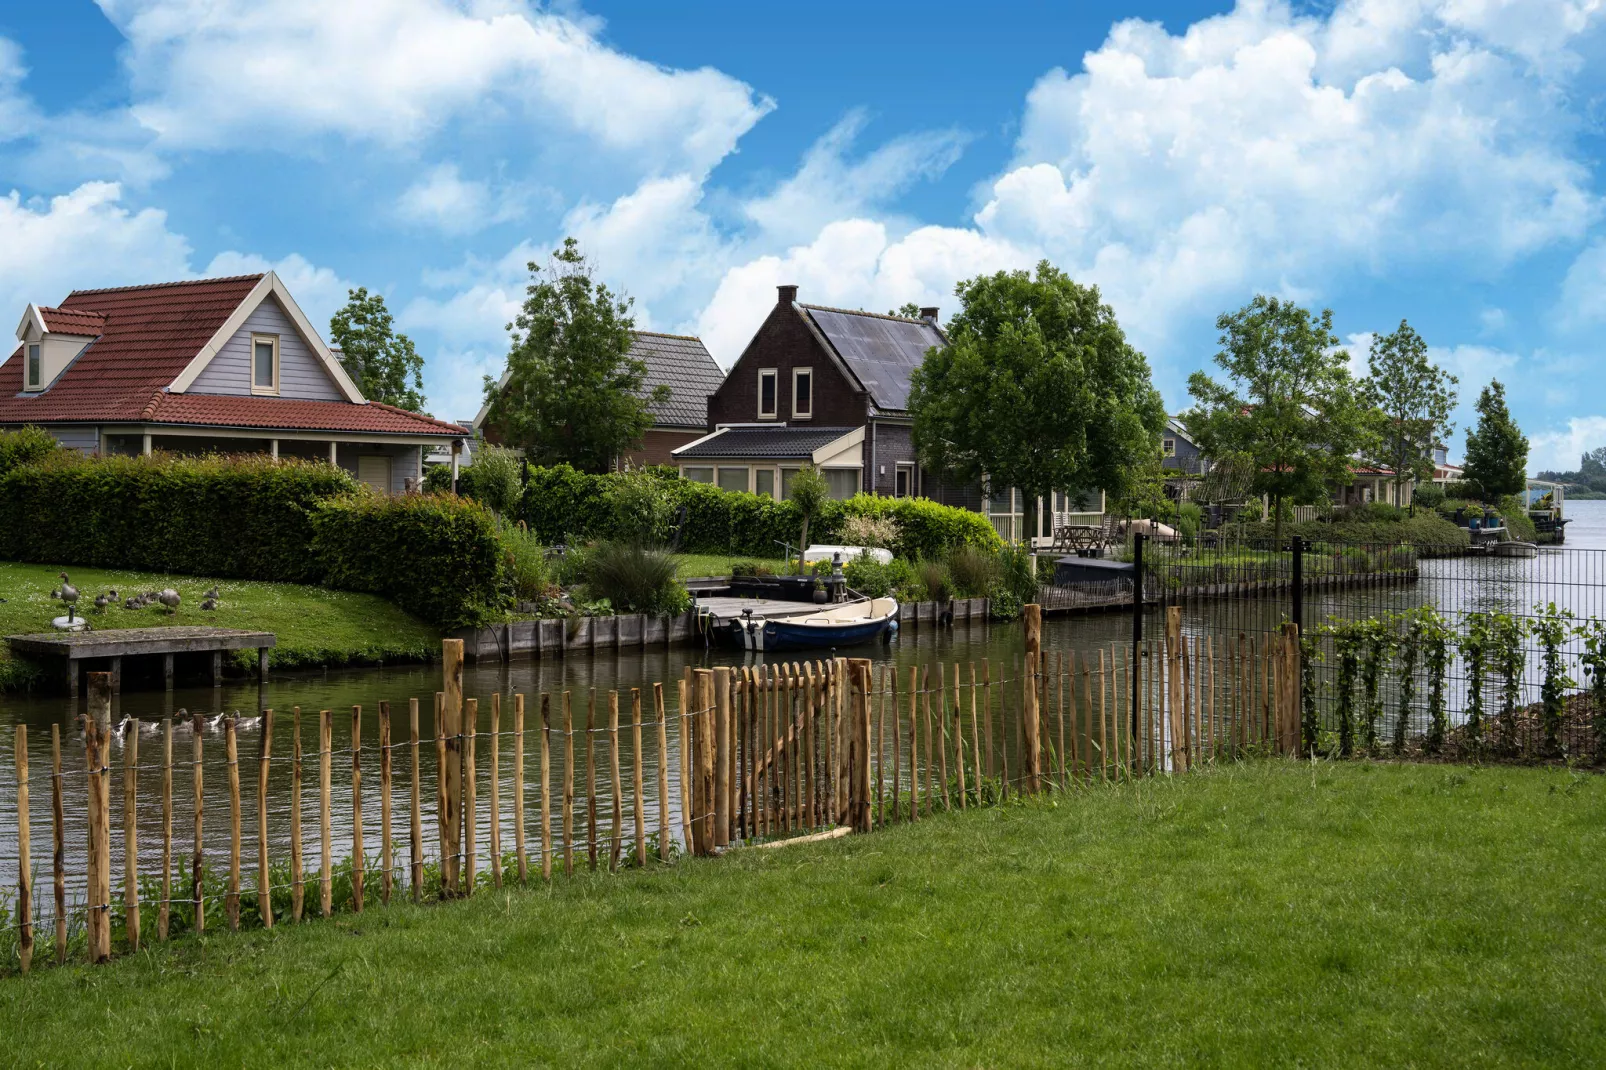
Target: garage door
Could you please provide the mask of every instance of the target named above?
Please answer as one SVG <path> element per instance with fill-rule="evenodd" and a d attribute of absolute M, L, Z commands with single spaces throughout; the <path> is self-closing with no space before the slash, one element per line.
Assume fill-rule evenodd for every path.
<path fill-rule="evenodd" d="M 389 493 L 391 488 L 391 458 L 384 456 L 359 456 L 358 461 L 358 479 L 380 493 Z"/>

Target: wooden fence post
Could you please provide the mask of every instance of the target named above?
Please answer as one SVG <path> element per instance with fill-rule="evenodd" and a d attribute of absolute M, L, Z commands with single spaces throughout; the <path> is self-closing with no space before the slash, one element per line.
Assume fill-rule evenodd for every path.
<path fill-rule="evenodd" d="M 690 768 L 689 729 L 687 719 L 690 701 L 689 688 L 690 667 L 687 672 L 678 682 L 678 704 L 679 776 L 681 796 L 681 820 L 683 841 L 688 852 L 694 851 L 694 840 L 691 821 L 693 808 Z"/>
<path fill-rule="evenodd" d="M 129 950 L 136 953 L 140 946 L 140 905 L 138 885 L 138 852 L 137 799 L 139 720 L 130 720 L 125 730 L 123 788 L 125 932 Z"/>
<path fill-rule="evenodd" d="M 588 866 L 594 872 L 597 866 L 597 816 L 595 782 L 595 749 L 593 735 L 593 729 L 595 717 L 595 688 L 591 688 L 589 692 L 584 736 L 586 749 L 586 795 Z"/>
<path fill-rule="evenodd" d="M 1183 740 L 1184 725 L 1182 713 L 1184 695 L 1183 688 L 1182 657 L 1181 606 L 1169 606 L 1167 610 L 1165 640 L 1166 664 L 1166 724 L 1169 737 L 1169 749 L 1172 773 L 1186 772 L 1186 756 Z"/>
<path fill-rule="evenodd" d="M 698 832 L 699 854 L 712 854 L 715 846 L 716 828 L 714 807 L 716 754 L 714 695 L 715 672 L 708 669 L 694 669 L 695 701 L 698 717 L 696 750 L 697 764 L 695 785 L 698 791 L 697 812 L 693 826 Z"/>
<path fill-rule="evenodd" d="M 622 856 L 622 783 L 619 748 L 619 694 L 615 688 L 608 692 L 608 705 L 609 723 L 608 728 L 612 797 L 612 828 L 609 861 L 609 872 L 617 871 Z"/>
<path fill-rule="evenodd" d="M 422 897 L 423 867 L 421 812 L 420 725 L 418 699 L 409 699 L 409 715 L 411 764 L 409 849 L 410 853 L 410 877 L 412 897 L 415 903 L 420 902 Z"/>
<path fill-rule="evenodd" d="M 23 974 L 28 973 L 31 967 L 34 945 L 32 910 L 31 853 L 29 797 L 29 768 L 26 726 L 18 725 L 15 729 L 14 758 L 17 792 L 18 892 L 16 902 L 19 941 L 18 946 L 20 969 Z M 134 931 L 137 939 L 137 920 Z"/>
<path fill-rule="evenodd" d="M 633 757 L 633 809 L 636 865 L 645 868 L 647 857 L 647 848 L 645 822 L 642 743 L 643 736 L 642 729 L 643 706 L 640 688 L 631 688 L 632 737 Z"/>
<path fill-rule="evenodd" d="M 528 878 L 527 837 L 525 823 L 524 785 L 525 769 L 525 695 L 515 693 L 513 717 L 514 755 L 513 784 L 513 800 L 515 849 L 519 883 L 524 886 Z M 493 705 L 493 721 L 497 712 Z"/>
<path fill-rule="evenodd" d="M 110 956 L 109 877 L 110 860 L 107 781 L 103 773 L 106 763 L 105 749 L 110 742 L 101 731 L 102 719 L 109 719 L 110 695 L 110 673 L 89 673 L 89 707 L 84 719 L 84 730 L 88 807 L 88 880 L 86 890 L 86 907 L 87 952 L 90 963 L 106 962 Z"/>
<path fill-rule="evenodd" d="M 1283 624 L 1284 644 L 1283 675 L 1285 682 L 1282 752 L 1299 756 L 1302 750 L 1301 730 L 1302 682 L 1302 673 L 1299 625 L 1291 621 Z"/>
<path fill-rule="evenodd" d="M 58 966 L 66 963 L 67 927 L 65 881 L 65 832 L 60 733 L 60 725 L 52 725 L 52 790 L 53 876 L 55 911 L 55 961 Z M 167 804 L 166 813 L 170 818 L 171 744 L 170 722 L 165 722 L 168 732 L 168 760 L 165 778 Z M 163 922 L 165 923 L 166 901 L 168 894 L 164 869 L 163 898 Z M 162 940 L 166 935 L 164 924 L 161 933 Z M 164 867 L 167 860 L 164 853 Z"/>
<path fill-rule="evenodd" d="M 477 770 L 476 759 L 478 699 L 468 697 L 464 702 L 460 729 L 463 740 L 461 764 L 462 768 L 462 800 L 463 844 L 462 895 L 473 896 L 475 889 L 477 862 Z"/>
<path fill-rule="evenodd" d="M 332 710 L 322 709 L 319 716 L 319 751 L 320 823 L 320 907 L 322 916 L 328 918 L 332 912 L 332 836 L 331 813 L 332 775 Z"/>
<path fill-rule="evenodd" d="M 392 828 L 392 747 L 390 714 L 388 701 L 381 701 L 378 707 L 381 786 L 381 900 L 383 905 L 389 906 L 393 885 L 394 860 Z"/>
<path fill-rule="evenodd" d="M 463 640 L 445 638 L 442 642 L 443 656 L 443 696 L 440 731 L 445 743 L 444 760 L 436 775 L 445 781 L 441 796 L 443 805 L 438 817 L 441 845 L 442 896 L 450 898 L 460 893 L 460 876 L 459 836 L 462 819 L 462 776 L 461 761 Z"/>
<path fill-rule="evenodd" d="M 552 831 L 550 809 L 551 796 L 550 785 L 551 752 L 550 738 L 551 734 L 550 693 L 546 692 L 541 695 L 541 748 L 540 757 L 541 795 L 541 844 L 543 881 L 551 882 L 553 868 L 552 847 Z M 524 859 L 520 856 L 521 884 L 524 879 Z M 517 699 L 522 720 L 523 695 L 519 695 Z"/>
<path fill-rule="evenodd" d="M 351 879 L 353 907 L 355 913 L 363 913 L 366 858 L 363 831 L 361 786 L 362 782 L 361 763 L 361 705 L 352 705 L 351 756 L 352 830 Z"/>
<path fill-rule="evenodd" d="M 489 819 L 489 851 L 491 858 L 492 886 L 497 889 L 502 887 L 501 859 L 500 810 L 500 753 L 501 691 L 496 691 L 491 695 L 491 720 L 490 733 L 491 743 Z"/>
<path fill-rule="evenodd" d="M 237 719 L 231 715 L 224 720 L 227 781 L 230 806 L 230 844 L 228 884 L 225 900 L 226 917 L 231 933 L 239 930 L 241 861 L 241 808 L 236 725 Z"/>
<path fill-rule="evenodd" d="M 870 692 L 873 686 L 872 665 L 869 659 L 854 659 L 852 663 L 855 671 L 855 725 L 856 765 L 855 771 L 857 802 L 854 827 L 857 831 L 868 832 L 873 830 L 873 816 L 870 804 L 871 787 L 870 776 Z"/>
<path fill-rule="evenodd" d="M 204 719 L 199 713 L 192 718 L 192 775 L 193 839 L 190 876 L 194 918 L 193 930 L 197 936 L 205 932 L 205 904 L 203 878 L 204 868 L 204 849 L 203 828 L 204 806 L 204 780 L 203 751 Z"/>
<path fill-rule="evenodd" d="M 573 727 L 571 692 L 566 690 L 562 693 L 564 738 L 565 742 L 563 802 L 564 806 L 563 825 L 564 864 L 566 876 L 573 876 L 573 845 L 575 738 Z"/>
<path fill-rule="evenodd" d="M 714 766 L 713 803 L 714 815 L 713 846 L 724 847 L 730 842 L 730 780 L 729 776 L 731 737 L 731 671 L 729 667 L 719 666 L 714 671 L 713 679 L 715 708 L 714 717 Z"/>
<path fill-rule="evenodd" d="M 270 707 L 262 712 L 257 783 L 257 828 L 258 908 L 265 928 L 272 928 L 274 919 L 271 898 L 268 841 L 268 795 L 273 723 L 273 711 Z"/>
<path fill-rule="evenodd" d="M 1025 648 L 1023 690 L 1023 711 L 1025 752 L 1022 763 L 1026 792 L 1036 794 L 1041 788 L 1041 743 L 1040 674 L 1042 662 L 1041 647 L 1041 605 L 1034 603 L 1024 606 Z"/>
<path fill-rule="evenodd" d="M 300 731 L 299 706 L 294 706 L 292 714 L 292 779 L 291 802 L 291 852 L 290 869 L 291 891 L 291 923 L 298 923 L 303 919 L 304 905 L 304 867 L 302 833 L 303 746 Z"/>
<path fill-rule="evenodd" d="M 671 840 L 670 831 L 666 708 L 662 682 L 655 682 L 653 687 L 655 712 L 657 720 L 658 750 L 659 852 L 660 861 L 666 863 L 670 861 Z"/>

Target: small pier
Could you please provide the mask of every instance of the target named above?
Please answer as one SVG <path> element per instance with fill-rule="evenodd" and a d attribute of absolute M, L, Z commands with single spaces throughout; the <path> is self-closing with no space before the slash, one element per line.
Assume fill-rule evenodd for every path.
<path fill-rule="evenodd" d="M 54 658 L 63 661 L 66 682 L 73 697 L 77 696 L 80 663 L 96 659 L 109 661 L 113 692 L 120 692 L 123 657 L 160 656 L 163 660 L 163 675 L 166 690 L 174 688 L 174 668 L 176 655 L 210 654 L 213 687 L 221 684 L 223 652 L 256 648 L 259 682 L 267 678 L 267 652 L 277 644 L 274 633 L 199 626 L 174 626 L 73 632 L 36 633 L 6 637 L 13 653 L 34 658 Z"/>

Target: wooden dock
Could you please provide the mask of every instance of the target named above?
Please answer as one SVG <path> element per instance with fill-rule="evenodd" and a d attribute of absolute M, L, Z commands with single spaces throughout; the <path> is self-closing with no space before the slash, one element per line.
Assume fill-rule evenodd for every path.
<path fill-rule="evenodd" d="M 274 633 L 201 626 L 173 626 L 72 632 L 33 633 L 6 637 L 14 654 L 31 657 L 62 659 L 70 694 L 77 696 L 80 663 L 94 659 L 109 660 L 113 691 L 120 691 L 122 658 L 136 656 L 162 656 L 165 688 L 173 689 L 175 656 L 182 654 L 211 654 L 213 686 L 221 684 L 223 652 L 255 648 L 258 652 L 258 681 L 267 679 L 267 651 L 277 645 Z"/>

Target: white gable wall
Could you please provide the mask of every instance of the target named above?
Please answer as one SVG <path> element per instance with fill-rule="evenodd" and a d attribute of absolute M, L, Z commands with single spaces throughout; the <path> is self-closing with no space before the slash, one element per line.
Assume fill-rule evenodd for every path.
<path fill-rule="evenodd" d="M 225 343 L 189 388 L 190 393 L 240 395 L 251 395 L 251 334 L 276 334 L 280 341 L 280 397 L 307 400 L 345 400 L 343 395 L 276 299 L 270 293 L 249 316 L 240 330 Z"/>

